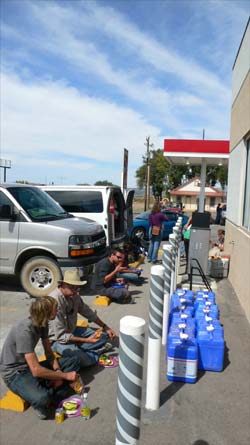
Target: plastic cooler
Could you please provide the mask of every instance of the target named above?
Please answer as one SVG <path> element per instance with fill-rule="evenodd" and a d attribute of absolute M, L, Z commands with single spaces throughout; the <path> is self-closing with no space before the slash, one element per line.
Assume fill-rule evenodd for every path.
<path fill-rule="evenodd" d="M 224 333 L 223 329 L 216 328 L 212 327 L 207 327 L 206 330 L 200 329 L 197 334 L 198 354 L 198 370 L 217 371 L 223 371 L 224 355 L 225 346 L 224 337 Z"/>
<path fill-rule="evenodd" d="M 198 352 L 197 343 L 195 338 L 189 338 L 183 339 L 179 337 L 174 337 L 169 339 L 167 347 L 167 376 L 168 380 L 173 381 L 179 381 L 189 383 L 195 383 L 197 379 L 197 372 Z M 187 335 L 184 337 L 188 337 Z"/>

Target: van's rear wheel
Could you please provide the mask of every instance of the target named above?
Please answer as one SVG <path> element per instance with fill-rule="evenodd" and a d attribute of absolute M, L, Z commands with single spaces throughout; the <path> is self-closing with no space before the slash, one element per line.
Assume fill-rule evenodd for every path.
<path fill-rule="evenodd" d="M 30 259 L 23 265 L 20 276 L 21 283 L 25 291 L 29 294 L 34 297 L 46 296 L 53 290 L 57 287 L 58 281 L 62 278 L 61 271 L 59 267 L 56 262 L 52 259 L 47 257 L 35 257 Z"/>

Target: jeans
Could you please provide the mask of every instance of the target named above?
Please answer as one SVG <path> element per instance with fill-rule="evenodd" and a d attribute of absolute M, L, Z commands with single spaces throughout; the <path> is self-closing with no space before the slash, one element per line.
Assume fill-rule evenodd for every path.
<path fill-rule="evenodd" d="M 125 278 L 123 279 L 127 282 L 130 282 L 136 284 L 140 284 L 140 280 L 141 281 L 137 273 L 127 272 L 123 272 L 125 273 L 117 273 L 116 276 L 118 278 Z"/>
<path fill-rule="evenodd" d="M 151 263 L 151 260 L 153 263 L 157 261 L 158 256 L 158 252 L 162 238 L 162 233 L 161 231 L 159 235 L 152 235 L 151 232 L 151 228 L 150 226 L 149 234 L 150 240 L 148 254 L 148 259 Z"/>
<path fill-rule="evenodd" d="M 123 304 L 129 302 L 131 298 L 130 296 L 130 292 L 125 288 L 116 288 L 108 287 L 104 287 L 95 291 L 98 292 L 99 295 L 108 296 L 113 301 L 117 303 Z"/>
<path fill-rule="evenodd" d="M 18 372 L 15 376 L 9 379 L 6 383 L 9 389 L 20 396 L 29 403 L 36 409 L 44 411 L 48 408 L 49 403 L 53 402 L 57 405 L 62 400 L 72 394 L 72 390 L 68 385 L 69 382 L 65 381 L 61 386 L 55 389 L 50 387 L 50 380 L 41 379 L 41 378 L 34 377 L 29 369 Z M 78 372 L 80 369 L 80 363 L 77 357 L 58 358 L 59 365 L 62 371 L 67 372 L 74 371 Z M 40 363 L 41 366 L 51 369 L 51 363 L 48 359 Z"/>
<path fill-rule="evenodd" d="M 90 343 L 73 343 L 63 344 L 57 341 L 53 343 L 52 348 L 53 351 L 56 352 L 64 357 L 76 357 L 79 359 L 81 367 L 86 367 L 91 366 L 97 363 L 99 358 L 98 349 L 105 345 L 108 339 L 108 335 L 103 331 L 101 338 L 94 344 Z M 77 337 L 86 338 L 94 334 L 95 330 L 90 328 L 78 327 L 74 330 L 73 335 Z"/>

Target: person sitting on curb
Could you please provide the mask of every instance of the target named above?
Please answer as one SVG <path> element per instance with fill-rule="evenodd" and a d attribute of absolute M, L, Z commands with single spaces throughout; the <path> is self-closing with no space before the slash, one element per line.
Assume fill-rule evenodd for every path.
<path fill-rule="evenodd" d="M 223 251 L 224 249 L 225 232 L 225 231 L 221 229 L 220 228 L 217 232 L 217 239 L 215 243 L 213 243 L 213 247 L 218 247 L 220 251 Z"/>
<path fill-rule="evenodd" d="M 122 252 L 120 249 L 116 249 L 111 253 L 109 257 L 104 258 L 98 262 L 95 266 L 95 270 L 92 281 L 91 288 L 100 295 L 107 296 L 113 301 L 119 303 L 123 304 L 128 303 L 133 303 L 133 300 L 123 278 L 116 277 L 117 275 L 122 269 L 120 262 L 122 258 Z M 112 286 L 117 285 L 117 288 Z"/>
<path fill-rule="evenodd" d="M 65 357 L 75 356 L 79 358 L 81 367 L 87 367 L 97 363 L 100 355 L 113 346 L 109 344 L 106 345 L 108 338 L 114 339 L 116 335 L 114 331 L 103 322 L 97 315 L 96 311 L 94 311 L 84 302 L 78 292 L 80 287 L 84 286 L 87 282 L 80 280 L 79 270 L 66 270 L 63 279 L 59 281 L 59 285 L 50 295 L 54 297 L 58 303 L 58 309 L 56 317 L 49 324 L 49 337 L 52 344 L 52 350 Z M 77 315 L 78 313 L 86 318 L 91 322 L 95 322 L 98 326 L 102 328 L 102 331 L 93 329 L 88 327 L 77 327 Z"/>
<path fill-rule="evenodd" d="M 121 258 L 119 262 L 122 267 L 121 268 L 117 275 L 118 278 L 123 278 L 126 282 L 130 282 L 136 285 L 140 285 L 143 281 L 140 276 L 142 271 L 142 269 L 137 268 L 133 267 L 129 267 L 126 253 L 125 252 L 121 252 Z"/>
<path fill-rule="evenodd" d="M 49 410 L 51 405 L 56 404 L 73 393 L 69 386 L 70 383 L 76 382 L 79 376 L 80 365 L 78 357 L 55 358 L 48 338 L 48 321 L 53 319 L 56 315 L 57 309 L 57 303 L 55 299 L 51 297 L 38 297 L 32 303 L 30 307 L 30 316 L 20 321 L 12 327 L 4 343 L 0 358 L 0 372 L 3 379 L 9 389 L 31 404 L 39 418 L 43 420 L 51 416 Z M 39 362 L 35 351 L 37 343 L 41 338 L 46 358 L 46 360 Z"/>

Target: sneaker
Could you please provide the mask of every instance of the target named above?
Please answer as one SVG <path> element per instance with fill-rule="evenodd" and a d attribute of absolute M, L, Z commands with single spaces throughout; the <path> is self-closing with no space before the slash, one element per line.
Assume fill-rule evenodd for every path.
<path fill-rule="evenodd" d="M 39 418 L 40 420 L 44 420 L 48 419 L 48 412 L 44 411 L 46 410 L 37 409 L 39 408 L 35 409 L 34 407 L 34 411 Z"/>

